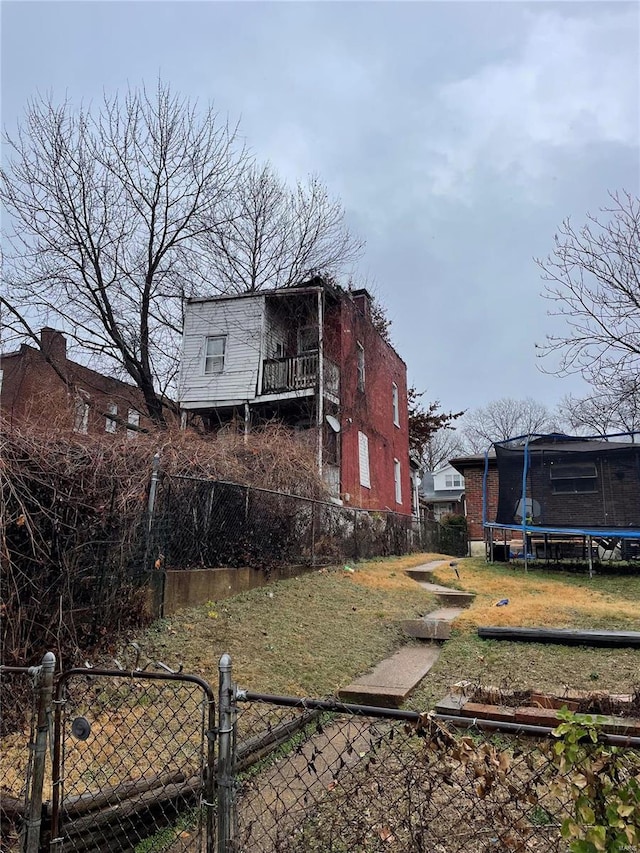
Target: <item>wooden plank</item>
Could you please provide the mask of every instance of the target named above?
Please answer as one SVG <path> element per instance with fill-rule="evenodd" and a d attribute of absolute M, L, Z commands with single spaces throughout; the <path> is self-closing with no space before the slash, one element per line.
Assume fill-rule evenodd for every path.
<path fill-rule="evenodd" d="M 578 645 L 592 647 L 629 648 L 640 648 L 640 632 L 595 630 L 557 629 L 512 627 L 483 626 L 477 629 L 478 636 L 484 639 L 489 639 L 522 642 L 551 643 L 565 645 Z"/>

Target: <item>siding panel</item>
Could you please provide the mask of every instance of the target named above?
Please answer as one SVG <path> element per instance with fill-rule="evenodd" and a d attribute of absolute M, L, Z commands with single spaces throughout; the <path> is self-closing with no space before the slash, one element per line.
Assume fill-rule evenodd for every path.
<path fill-rule="evenodd" d="M 182 361 L 179 388 L 179 403 L 201 402 L 213 404 L 220 401 L 236 399 L 251 400 L 255 398 L 261 354 L 262 322 L 264 307 L 264 295 L 244 298 L 194 303 L 185 305 L 185 314 Z M 225 365 L 222 373 L 210 375 L 204 374 L 204 357 L 206 336 L 226 335 Z"/>

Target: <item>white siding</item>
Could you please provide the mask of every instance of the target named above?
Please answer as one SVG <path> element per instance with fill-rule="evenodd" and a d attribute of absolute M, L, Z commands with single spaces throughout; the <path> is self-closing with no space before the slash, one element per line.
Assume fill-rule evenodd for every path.
<path fill-rule="evenodd" d="M 447 464 L 433 474 L 434 484 L 434 491 L 449 490 L 455 488 L 464 488 L 464 478 L 452 466 Z M 447 478 L 452 478 L 451 484 L 447 484 Z M 455 480 L 456 485 L 452 485 Z"/>
<path fill-rule="evenodd" d="M 213 404 L 233 400 L 250 400 L 255 399 L 261 355 L 261 342 L 265 296 L 258 295 L 253 297 L 190 303 L 185 306 L 183 349 L 179 388 L 179 399 L 182 404 L 196 403 Z M 221 373 L 207 375 L 204 371 L 204 361 L 206 337 L 218 335 L 226 336 L 224 368 Z"/>

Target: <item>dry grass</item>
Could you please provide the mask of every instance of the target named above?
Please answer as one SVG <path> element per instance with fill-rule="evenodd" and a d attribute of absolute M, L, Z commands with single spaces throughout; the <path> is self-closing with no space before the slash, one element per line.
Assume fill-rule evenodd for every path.
<path fill-rule="evenodd" d="M 325 569 L 185 611 L 159 623 L 137 638 L 148 657 L 160 659 L 171 665 L 182 663 L 185 670 L 201 674 L 215 684 L 217 680 L 217 663 L 221 654 L 228 651 L 234 661 L 235 677 L 240 685 L 259 692 L 284 693 L 301 696 L 332 694 L 354 677 L 370 669 L 400 646 L 405 640 L 399 626 L 400 621 L 428 611 L 434 603 L 432 597 L 405 575 L 403 570 L 430 560 L 431 554 L 359 563 L 352 574 L 343 568 Z"/>
<path fill-rule="evenodd" d="M 625 591 L 619 589 L 620 581 L 612 582 L 611 578 L 594 577 L 590 582 L 586 577 L 556 573 L 552 576 L 540 570 L 531 571 L 526 574 L 522 570 L 487 564 L 483 559 L 471 559 L 458 562 L 459 580 L 456 585 L 476 594 L 476 599 L 470 608 L 457 619 L 455 625 L 461 629 L 474 628 L 482 625 L 535 627 L 635 628 L 640 620 L 640 577 L 624 578 Z M 451 584 L 451 568 L 444 566 L 433 573 L 438 582 Z M 496 602 L 505 598 L 509 599 L 509 605 L 496 608 Z"/>
<path fill-rule="evenodd" d="M 484 625 L 595 628 L 638 630 L 640 626 L 640 577 L 595 576 L 591 581 L 586 575 L 535 569 L 528 572 L 505 565 L 487 565 L 483 559 L 465 559 L 457 562 L 460 579 L 456 579 L 447 563 L 434 572 L 434 580 L 476 593 L 477 597 L 473 605 L 455 621 L 452 639 L 444 644 L 440 658 L 423 683 L 410 699 L 410 706 L 419 710 L 430 707 L 447 693 L 451 685 L 460 680 L 512 689 L 540 689 L 561 695 L 566 689 L 603 690 L 618 693 L 632 692 L 640 683 L 640 651 L 632 649 L 611 649 L 481 640 L 477 635 L 477 626 Z M 494 606 L 503 598 L 509 598 L 509 604 L 503 608 Z"/>

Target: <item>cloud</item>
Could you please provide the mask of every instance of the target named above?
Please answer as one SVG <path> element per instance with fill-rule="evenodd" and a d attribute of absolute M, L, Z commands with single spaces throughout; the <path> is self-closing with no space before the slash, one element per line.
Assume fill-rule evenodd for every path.
<path fill-rule="evenodd" d="M 464 196 L 469 194 L 475 172 L 487 170 L 527 187 L 534 193 L 536 180 L 545 173 L 556 155 L 570 153 L 594 144 L 637 146 L 639 141 L 638 16 L 635 10 L 595 15 L 589 18 L 566 17 L 554 12 L 531 14 L 527 36 L 518 57 L 485 65 L 476 74 L 440 86 L 436 94 L 436 111 L 439 115 L 440 130 L 431 141 L 433 164 L 429 171 L 433 192 L 441 195 Z"/>

